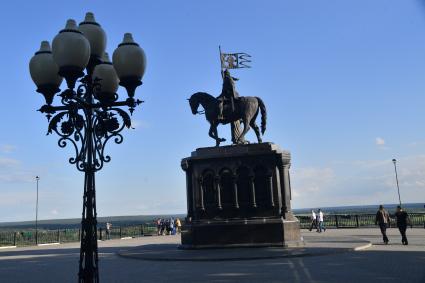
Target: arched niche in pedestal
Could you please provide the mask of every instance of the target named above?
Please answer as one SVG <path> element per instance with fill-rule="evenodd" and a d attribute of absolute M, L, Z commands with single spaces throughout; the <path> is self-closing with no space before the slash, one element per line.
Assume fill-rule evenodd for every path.
<path fill-rule="evenodd" d="M 233 175 L 232 171 L 228 168 L 222 168 L 224 169 L 220 170 L 219 177 L 220 175 L 219 182 L 220 186 L 219 187 L 221 191 L 220 194 L 221 198 L 221 202 L 223 209 L 229 209 L 233 207 L 234 203 L 233 179 Z"/>
<path fill-rule="evenodd" d="M 252 197 L 250 189 L 250 171 L 247 167 L 243 166 L 240 166 L 236 171 L 237 179 L 237 183 L 238 197 L 239 207 L 243 210 L 245 210 L 252 206 Z"/>

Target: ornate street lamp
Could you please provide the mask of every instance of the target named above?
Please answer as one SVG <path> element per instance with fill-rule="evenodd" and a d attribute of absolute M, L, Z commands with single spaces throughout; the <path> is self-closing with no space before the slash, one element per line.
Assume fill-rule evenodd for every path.
<path fill-rule="evenodd" d="M 130 115 L 121 107 L 128 106 L 130 114 L 142 101 L 134 98 L 135 90 L 141 84 L 146 65 L 146 58 L 144 52 L 133 39 L 131 34 L 125 33 L 123 42 L 114 50 L 112 64 L 106 52 L 106 34 L 100 25 L 96 22 L 92 13 L 87 13 L 84 21 L 77 26 L 75 20 L 68 20 L 65 27 L 53 40 L 51 49 L 48 41 L 42 41 L 40 50 L 32 57 L 29 65 L 32 78 L 37 87 L 37 92 L 42 93 L 47 103 L 38 110 L 46 115 L 49 121 L 48 134 L 55 132 L 59 136 L 58 145 L 62 148 L 71 144 L 75 154 L 68 161 L 85 174 L 81 231 L 81 243 L 79 267 L 79 282 L 99 282 L 98 263 L 97 230 L 97 219 L 95 195 L 95 172 L 101 170 L 104 164 L 110 161 L 111 157 L 105 154 L 105 145 L 111 140 L 118 144 L 122 143 L 123 139 L 121 132 L 125 127 L 130 128 L 131 122 Z M 125 99 L 120 101 L 117 93 L 118 85 L 125 87 L 129 96 Z M 59 88 L 63 77 L 66 81 L 67 88 L 61 92 Z M 52 105 L 55 97 L 60 99 L 61 105 L 57 106 Z"/>
<path fill-rule="evenodd" d="M 396 164 L 397 160 L 396 159 L 392 159 L 392 161 L 394 165 L 395 172 L 396 182 L 398 194 L 399 202 L 400 207 L 401 205 L 401 200 L 400 195 L 399 184 L 398 179 L 397 168 Z"/>

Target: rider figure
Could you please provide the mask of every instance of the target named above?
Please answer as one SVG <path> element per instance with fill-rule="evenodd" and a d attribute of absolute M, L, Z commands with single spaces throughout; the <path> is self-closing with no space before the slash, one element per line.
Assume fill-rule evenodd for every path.
<path fill-rule="evenodd" d="M 218 119 L 220 120 L 224 120 L 223 113 L 223 105 L 225 100 L 230 102 L 230 105 L 232 109 L 232 113 L 234 110 L 234 100 L 238 97 L 237 93 L 235 89 L 235 85 L 234 81 L 237 81 L 238 79 L 231 76 L 229 71 L 226 68 L 225 71 L 221 74 L 223 74 L 223 84 L 222 91 L 221 95 L 217 97 L 218 103 Z"/>

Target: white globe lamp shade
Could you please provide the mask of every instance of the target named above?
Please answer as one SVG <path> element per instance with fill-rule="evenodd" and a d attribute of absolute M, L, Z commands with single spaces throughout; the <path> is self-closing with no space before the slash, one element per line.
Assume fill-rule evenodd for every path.
<path fill-rule="evenodd" d="M 55 36 L 52 43 L 52 51 L 53 57 L 59 68 L 59 74 L 65 78 L 69 88 L 73 89 L 75 87 L 75 83 L 78 78 L 84 75 L 83 70 L 87 66 L 90 56 L 90 44 L 86 37 L 79 31 L 74 20 L 71 19 L 67 21 L 65 29 L 61 30 L 58 35 Z"/>
<path fill-rule="evenodd" d="M 42 93 L 44 96 L 48 105 L 52 105 L 54 94 L 60 91 L 59 87 L 63 79 L 58 73 L 59 69 L 53 58 L 49 42 L 47 41 L 42 41 L 40 48 L 31 59 L 29 64 L 30 74 L 32 79 L 37 87 L 37 92 Z"/>
<path fill-rule="evenodd" d="M 90 12 L 87 12 L 84 21 L 79 24 L 78 30 L 82 32 L 83 34 L 88 40 L 90 44 L 90 55 L 96 58 L 101 59 L 106 49 L 106 45 L 107 41 L 106 34 L 102 27 L 95 20 L 94 14 Z"/>
<path fill-rule="evenodd" d="M 108 53 L 104 53 L 102 59 L 102 63 L 98 64 L 94 69 L 92 77 L 94 84 L 98 83 L 100 87 L 96 88 L 96 95 L 99 100 L 108 101 L 113 101 L 117 99 L 116 93 L 118 89 L 119 80 L 115 70 L 111 62 L 110 61 Z"/>
<path fill-rule="evenodd" d="M 120 85 L 124 86 L 127 90 L 129 97 L 133 97 L 134 95 L 135 88 L 141 84 L 141 80 L 145 72 L 146 66 L 146 56 L 143 50 L 133 39 L 131 33 L 126 33 L 122 43 L 118 45 L 113 54 L 113 65 L 115 69 L 120 80 Z"/>

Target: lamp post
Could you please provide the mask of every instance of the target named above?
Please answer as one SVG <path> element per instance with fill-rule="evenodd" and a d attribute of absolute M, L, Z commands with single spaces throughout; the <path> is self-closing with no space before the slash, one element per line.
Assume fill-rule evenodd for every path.
<path fill-rule="evenodd" d="M 44 96 L 46 103 L 38 110 L 46 115 L 49 122 L 48 129 L 48 134 L 56 133 L 59 137 L 58 144 L 61 148 L 71 145 L 74 155 L 69 158 L 69 163 L 75 165 L 78 170 L 84 173 L 84 186 L 81 231 L 81 242 L 79 266 L 79 282 L 99 282 L 97 235 L 97 219 L 95 193 L 95 172 L 101 170 L 104 164 L 110 161 L 111 157 L 105 153 L 105 146 L 111 140 L 118 144 L 122 143 L 123 139 L 121 132 L 125 127 L 130 128 L 131 122 L 130 115 L 122 108 L 127 106 L 131 115 L 141 101 L 134 98 L 136 88 L 142 84 L 141 80 L 145 71 L 146 59 L 144 52 L 134 40 L 130 33 L 125 33 L 123 42 L 114 50 L 111 62 L 106 51 L 106 35 L 103 29 L 95 20 L 93 13 L 87 13 L 84 21 L 77 26 L 75 21 L 71 19 L 67 21 L 66 26 L 53 40 L 51 49 L 48 41 L 42 41 L 40 50 L 30 60 L 30 74 L 37 87 L 37 91 Z M 119 85 L 123 86 L 126 90 L 128 95 L 126 99 L 119 100 L 117 92 Z M 61 93 L 59 88 L 64 77 L 66 81 L 66 88 Z M 61 101 L 59 106 L 52 106 L 55 97 Z"/>
<path fill-rule="evenodd" d="M 35 227 L 36 231 L 35 236 L 36 245 L 38 245 L 38 186 L 40 177 L 38 176 L 35 177 L 36 181 L 36 214 Z"/>
<path fill-rule="evenodd" d="M 396 180 L 398 194 L 399 202 L 400 207 L 401 205 L 401 201 L 399 187 L 398 177 L 397 170 L 396 161 L 397 163 L 396 159 L 392 159 L 392 161 L 394 165 Z"/>

